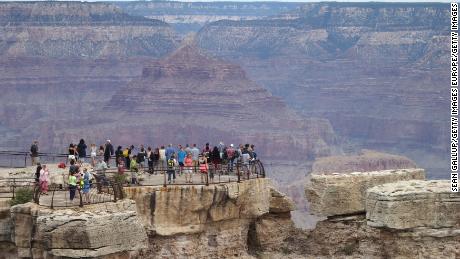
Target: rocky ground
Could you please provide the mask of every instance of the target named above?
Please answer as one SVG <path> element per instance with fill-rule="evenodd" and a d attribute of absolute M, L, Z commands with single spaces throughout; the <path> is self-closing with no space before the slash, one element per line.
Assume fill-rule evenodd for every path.
<path fill-rule="evenodd" d="M 329 217 L 320 219 L 312 230 L 301 230 L 295 227 L 290 214 L 295 208 L 294 203 L 282 193 L 273 188 L 269 179 L 255 179 L 242 182 L 205 186 L 125 187 L 126 199 L 121 201 L 52 210 L 31 203 L 11 207 L 6 203 L 1 203 L 0 224 L 0 244 L 3 249 L 0 259 L 16 255 L 35 258 L 82 257 L 127 258 L 164 258 L 184 256 L 206 258 L 228 258 L 232 257 L 251 258 L 325 258 L 335 257 L 346 258 L 455 258 L 460 256 L 456 247 L 460 239 L 459 227 L 460 197 L 447 189 L 448 181 L 406 180 L 415 178 L 424 179 L 424 174 L 422 169 L 404 169 L 367 173 L 348 173 L 333 175 L 315 175 L 306 190 L 308 199 L 314 206 L 314 212 Z"/>

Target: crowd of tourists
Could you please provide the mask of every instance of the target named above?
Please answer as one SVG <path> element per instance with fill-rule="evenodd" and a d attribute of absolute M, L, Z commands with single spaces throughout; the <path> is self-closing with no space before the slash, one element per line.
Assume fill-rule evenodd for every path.
<path fill-rule="evenodd" d="M 138 173 L 142 171 L 154 174 L 166 171 L 168 184 L 175 183 L 177 173 L 185 176 L 185 183 L 193 183 L 192 174 L 200 174 L 201 184 L 208 176 L 210 182 L 214 182 L 214 173 L 226 166 L 228 172 L 232 172 L 235 168 L 235 163 L 249 164 L 253 160 L 257 159 L 254 145 L 246 144 L 235 145 L 231 144 L 227 146 L 222 142 L 214 146 L 207 143 L 200 149 L 196 144 L 189 144 L 173 146 L 172 144 L 154 147 L 141 145 L 137 147 L 133 145 L 125 147 L 119 146 L 115 149 L 111 141 L 106 139 L 105 144 L 98 147 L 93 143 L 88 146 L 82 138 L 78 144 L 71 143 L 68 148 L 68 156 L 66 162 L 59 165 L 62 169 L 69 165 L 68 182 L 71 202 L 75 198 L 77 189 L 81 190 L 85 203 L 90 203 L 89 191 L 94 179 L 99 193 L 102 187 L 108 183 L 104 172 L 110 167 L 113 158 L 119 175 L 124 175 L 127 169 L 130 173 L 130 183 L 134 185 L 139 184 Z M 43 196 L 48 194 L 49 172 L 46 166 L 36 162 L 37 166 L 35 177 Z M 33 152 L 38 153 L 38 142 L 33 142 L 31 149 L 31 157 Z M 92 172 L 88 171 L 88 168 L 84 167 L 85 162 L 91 165 Z"/>

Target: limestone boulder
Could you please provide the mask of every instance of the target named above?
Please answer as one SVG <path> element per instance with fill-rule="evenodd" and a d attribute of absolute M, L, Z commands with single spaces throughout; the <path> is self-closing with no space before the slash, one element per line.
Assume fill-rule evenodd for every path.
<path fill-rule="evenodd" d="M 330 216 L 360 213 L 365 212 L 365 199 L 367 189 L 381 184 L 407 180 L 418 179 L 422 180 L 425 179 L 425 173 L 423 169 L 403 169 L 399 170 L 388 170 L 369 172 L 357 172 L 342 174 L 333 174 L 329 175 L 315 174 L 312 175 L 309 183 L 307 183 L 305 193 L 310 205 L 311 212 L 317 215 L 326 216 Z"/>
<path fill-rule="evenodd" d="M 449 228 L 460 229 L 460 193 L 455 193 L 450 191 L 450 182 L 447 180 L 427 181 L 413 180 L 385 184 L 371 188 L 367 191 L 366 208 L 367 225 L 375 227 L 384 227 L 393 229 L 430 228 L 436 229 Z"/>
<path fill-rule="evenodd" d="M 290 217 L 289 213 L 279 214 L 270 214 L 262 217 L 255 222 L 255 233 L 254 237 L 250 237 L 256 242 L 256 246 L 265 251 L 269 251 L 278 250 L 285 242 L 291 235 L 294 229 L 294 224 Z"/>
<path fill-rule="evenodd" d="M 284 213 L 292 211 L 296 209 L 295 203 L 293 202 L 291 198 L 290 198 L 284 194 L 273 188 L 271 188 L 270 193 L 271 194 L 270 201 L 270 205 L 269 209 L 270 213 Z"/>
<path fill-rule="evenodd" d="M 72 209 L 52 210 L 43 208 L 31 203 L 13 206 L 11 210 L 14 229 L 14 242 L 18 248 L 18 257 L 49 258 L 68 258 L 99 257 L 114 255 L 122 253 L 127 255 L 136 254 L 148 246 L 148 238 L 141 221 L 137 216 L 135 209 L 133 201 L 125 200 L 109 208 L 105 206 L 87 206 L 83 209 Z"/>

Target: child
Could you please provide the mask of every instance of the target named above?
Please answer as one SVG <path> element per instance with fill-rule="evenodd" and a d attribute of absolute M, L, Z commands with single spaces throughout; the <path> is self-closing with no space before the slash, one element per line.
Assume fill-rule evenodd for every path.
<path fill-rule="evenodd" d="M 131 184 L 138 184 L 137 177 L 138 167 L 137 160 L 137 156 L 133 156 L 133 157 L 130 162 L 131 178 Z"/>
<path fill-rule="evenodd" d="M 186 183 L 192 183 L 192 171 L 193 163 L 192 154 L 190 153 L 188 153 L 184 161 L 185 169 L 184 167 L 185 177 Z"/>
<path fill-rule="evenodd" d="M 126 160 L 122 157 L 119 157 L 118 160 L 118 174 L 123 175 L 125 170 L 125 164 L 124 160 Z"/>
<path fill-rule="evenodd" d="M 84 168 L 83 181 L 83 186 L 82 190 L 85 198 L 86 203 L 89 204 L 90 202 L 89 196 L 90 186 L 90 174 L 87 169 L 88 168 Z"/>
<path fill-rule="evenodd" d="M 40 175 L 39 179 L 41 192 L 43 195 L 48 195 L 48 190 L 49 176 L 49 172 L 46 165 L 43 165 L 41 170 L 40 171 Z"/>
<path fill-rule="evenodd" d="M 75 195 L 77 187 L 77 179 L 75 175 L 75 172 L 71 171 L 70 174 L 68 181 L 70 194 L 70 201 L 73 202 L 73 200 L 75 197 Z"/>
<path fill-rule="evenodd" d="M 202 155 L 200 155 L 198 160 L 199 164 L 201 179 L 201 183 L 204 183 L 204 181 L 208 172 L 208 166 L 206 157 Z"/>
<path fill-rule="evenodd" d="M 90 147 L 91 164 L 93 168 L 94 168 L 96 164 L 97 148 L 95 144 L 93 142 Z"/>
<path fill-rule="evenodd" d="M 171 176 L 173 177 L 172 182 L 175 183 L 176 176 L 175 173 L 175 167 L 177 166 L 177 162 L 174 158 L 174 154 L 172 154 L 168 160 L 167 163 L 168 182 L 170 185 L 171 183 Z"/>

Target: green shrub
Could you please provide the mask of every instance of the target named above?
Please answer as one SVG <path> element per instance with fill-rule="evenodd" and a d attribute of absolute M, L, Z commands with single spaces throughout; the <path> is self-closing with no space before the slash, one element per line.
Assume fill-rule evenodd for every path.
<path fill-rule="evenodd" d="M 15 197 L 10 202 L 11 206 L 22 204 L 32 201 L 33 197 L 33 190 L 28 188 L 19 188 L 15 190 Z"/>
<path fill-rule="evenodd" d="M 127 182 L 127 174 L 115 174 L 113 178 L 115 183 L 124 184 Z"/>

